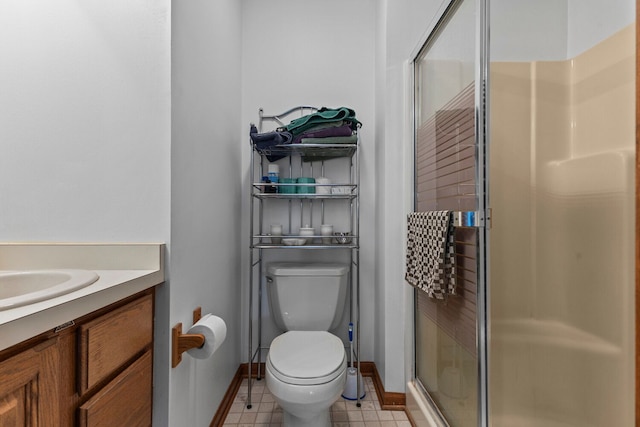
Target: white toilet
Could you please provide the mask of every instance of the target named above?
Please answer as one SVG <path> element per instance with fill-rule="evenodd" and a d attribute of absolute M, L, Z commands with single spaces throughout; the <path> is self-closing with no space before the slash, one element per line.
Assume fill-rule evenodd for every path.
<path fill-rule="evenodd" d="M 267 387 L 283 410 L 284 427 L 326 427 L 331 425 L 330 408 L 342 393 L 346 380 L 347 357 L 342 340 L 327 331 L 339 326 L 347 297 L 349 266 L 344 264 L 328 263 L 271 263 L 267 269 L 267 290 L 272 317 L 276 324 L 285 332 L 273 340 L 267 357 L 265 374 Z"/>

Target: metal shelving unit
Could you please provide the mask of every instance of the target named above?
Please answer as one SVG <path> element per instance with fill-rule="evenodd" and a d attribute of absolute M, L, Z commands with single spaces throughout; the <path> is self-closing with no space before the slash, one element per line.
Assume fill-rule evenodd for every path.
<path fill-rule="evenodd" d="M 291 251 L 302 250 L 306 254 L 310 251 L 347 251 L 350 266 L 349 287 L 349 315 L 354 327 L 355 360 L 360 362 L 360 332 L 359 313 L 360 309 L 359 234 L 359 197 L 360 155 L 359 136 L 356 144 L 292 144 L 272 146 L 267 149 L 260 149 L 251 142 L 250 251 L 248 345 L 248 372 L 252 373 L 256 367 L 258 381 L 262 376 L 261 368 L 262 352 L 268 349 L 262 342 L 262 283 L 265 251 L 274 251 L 285 256 Z M 342 244 L 333 241 L 329 243 L 319 243 L 324 236 L 304 236 L 316 242 L 298 246 L 288 246 L 271 242 L 271 237 L 266 231 L 264 211 L 278 205 L 282 208 L 283 203 L 286 212 L 287 230 L 291 233 L 296 211 L 301 215 L 298 222 L 302 227 L 304 211 L 310 215 L 309 225 L 314 223 L 313 212 L 318 210 L 320 217 L 317 224 L 324 224 L 325 213 L 340 207 L 347 218 L 351 232 L 350 242 Z M 288 157 L 289 168 L 288 173 L 289 177 L 302 176 L 303 167 L 313 175 L 324 176 L 325 164 L 340 159 L 348 164 L 348 179 L 343 182 L 327 184 L 303 183 L 309 187 L 341 187 L 341 194 L 318 194 L 282 193 L 282 189 L 290 184 L 261 182 L 260 178 L 266 175 L 268 162 L 267 157 L 274 155 Z M 284 119 L 293 115 L 300 116 L 318 110 L 313 107 L 302 106 L 293 108 L 279 115 L 266 116 L 260 108 L 258 128 L 260 132 L 264 121 L 272 121 L 284 126 Z M 257 347 L 254 343 L 254 295 L 257 286 L 257 329 Z M 247 407 L 251 408 L 253 377 L 249 374 Z M 276 192 L 265 192 L 265 185 L 275 187 Z M 358 382 L 357 405 L 360 406 L 360 383 Z"/>

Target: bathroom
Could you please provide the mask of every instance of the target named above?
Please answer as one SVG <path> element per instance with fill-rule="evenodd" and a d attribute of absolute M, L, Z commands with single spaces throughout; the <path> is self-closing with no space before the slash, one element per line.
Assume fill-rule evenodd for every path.
<path fill-rule="evenodd" d="M 301 104 L 353 107 L 362 123 L 361 218 L 362 361 L 374 361 L 386 391 L 404 393 L 413 368 L 412 289 L 404 283 L 403 241 L 405 216 L 412 208 L 412 148 L 409 119 L 411 84 L 407 81 L 408 63 L 445 7 L 446 1 L 384 1 L 366 0 L 314 2 L 286 0 L 111 2 L 43 1 L 13 1 L 0 4 L 0 50 L 11 65 L 0 70 L 3 155 L 2 160 L 0 241 L 8 242 L 165 242 L 167 246 L 167 281 L 156 294 L 154 377 L 154 426 L 209 425 L 240 363 L 246 362 L 248 247 L 248 123 L 256 121 L 259 107 L 273 113 Z M 196 305 L 225 319 L 229 332 L 224 346 L 206 362 L 185 358 L 177 368 L 170 368 L 170 328 L 179 321 L 188 325 Z M 634 21 L 616 22 L 611 18 L 620 29 Z M 635 6 L 627 1 L 623 5 L 633 13 Z"/>

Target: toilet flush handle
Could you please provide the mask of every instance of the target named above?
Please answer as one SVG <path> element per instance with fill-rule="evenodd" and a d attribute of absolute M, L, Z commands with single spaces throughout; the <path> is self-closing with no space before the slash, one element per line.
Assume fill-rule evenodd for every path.
<path fill-rule="evenodd" d="M 270 284 L 271 283 L 273 283 L 273 278 L 269 276 L 266 276 L 266 282 Z"/>

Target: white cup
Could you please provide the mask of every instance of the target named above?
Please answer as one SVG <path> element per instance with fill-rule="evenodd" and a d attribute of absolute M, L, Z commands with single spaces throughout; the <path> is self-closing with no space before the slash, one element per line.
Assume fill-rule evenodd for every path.
<path fill-rule="evenodd" d="M 330 244 L 332 240 L 333 230 L 333 226 L 329 224 L 322 224 L 321 227 L 321 235 L 324 236 L 329 236 L 327 237 L 322 237 L 322 242 L 325 244 Z"/>
<path fill-rule="evenodd" d="M 331 180 L 329 178 L 323 177 L 319 177 L 315 179 L 316 183 L 317 184 L 323 184 L 321 185 L 317 185 L 316 189 L 316 194 L 324 194 L 326 195 L 331 194 L 331 187 L 328 185 L 331 184 Z"/>
<path fill-rule="evenodd" d="M 282 225 L 278 224 L 273 224 L 270 226 L 271 242 L 275 244 L 280 244 L 282 240 L 281 235 L 282 237 Z"/>

